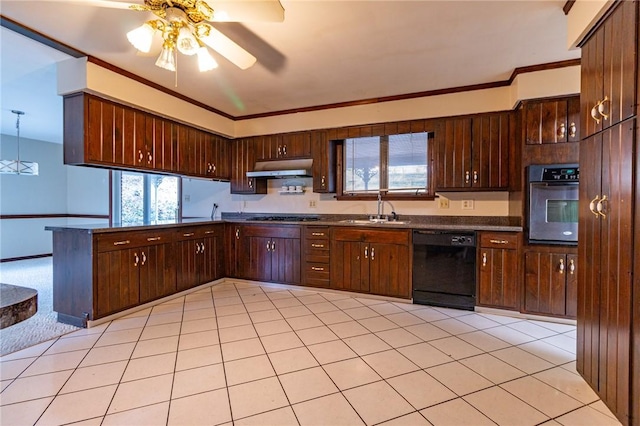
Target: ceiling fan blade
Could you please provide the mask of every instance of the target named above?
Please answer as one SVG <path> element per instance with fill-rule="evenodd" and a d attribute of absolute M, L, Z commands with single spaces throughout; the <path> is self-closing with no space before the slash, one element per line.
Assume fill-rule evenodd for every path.
<path fill-rule="evenodd" d="M 214 15 L 211 21 L 222 22 L 284 22 L 284 9 L 279 0 L 206 0 L 214 11 Z"/>
<path fill-rule="evenodd" d="M 99 7 L 109 8 L 114 9 L 131 9 L 131 6 L 135 6 L 140 4 L 128 2 L 124 2 L 112 0 L 25 0 L 28 1 L 33 1 L 53 3 L 74 3 L 80 5 Z"/>
<path fill-rule="evenodd" d="M 243 70 L 248 68 L 255 64 L 256 58 L 240 46 L 227 37 L 219 31 L 209 25 L 210 30 L 208 34 L 209 35 L 199 36 L 200 40 L 206 44 L 234 64 Z"/>

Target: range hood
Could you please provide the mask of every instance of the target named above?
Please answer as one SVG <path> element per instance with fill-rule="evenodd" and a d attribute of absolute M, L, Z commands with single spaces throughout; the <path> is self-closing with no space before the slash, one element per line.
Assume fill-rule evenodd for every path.
<path fill-rule="evenodd" d="M 294 160 L 257 161 L 253 170 L 245 173 L 248 178 L 278 178 L 301 177 L 308 177 L 312 176 L 312 159 L 298 159 Z"/>

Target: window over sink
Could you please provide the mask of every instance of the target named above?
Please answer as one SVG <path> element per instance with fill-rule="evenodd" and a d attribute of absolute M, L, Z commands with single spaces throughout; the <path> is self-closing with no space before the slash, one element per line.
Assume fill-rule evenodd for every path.
<path fill-rule="evenodd" d="M 357 196 L 376 196 L 380 192 L 386 198 L 433 197 L 430 163 L 430 142 L 433 138 L 433 134 L 425 132 L 379 136 L 349 138 L 345 139 L 342 144 L 343 172 L 342 198 Z"/>

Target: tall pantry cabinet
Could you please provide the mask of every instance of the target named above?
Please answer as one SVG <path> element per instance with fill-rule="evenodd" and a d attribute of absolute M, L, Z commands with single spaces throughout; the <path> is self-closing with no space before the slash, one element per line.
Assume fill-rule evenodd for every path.
<path fill-rule="evenodd" d="M 623 424 L 640 425 L 640 278 L 640 201 L 640 186 L 637 112 L 638 90 L 638 1 L 622 1 L 615 4 L 608 15 L 582 45 L 581 102 L 580 188 L 579 237 L 578 251 L 577 368 L 579 372 Z"/>

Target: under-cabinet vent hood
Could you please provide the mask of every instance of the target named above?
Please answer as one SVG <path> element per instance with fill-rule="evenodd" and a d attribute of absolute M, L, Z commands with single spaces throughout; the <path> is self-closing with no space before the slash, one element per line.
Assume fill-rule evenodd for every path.
<path fill-rule="evenodd" d="M 246 176 L 250 178 L 278 178 L 301 177 L 305 177 L 312 176 L 312 159 L 299 159 L 295 160 L 257 161 L 253 171 L 246 172 Z"/>

